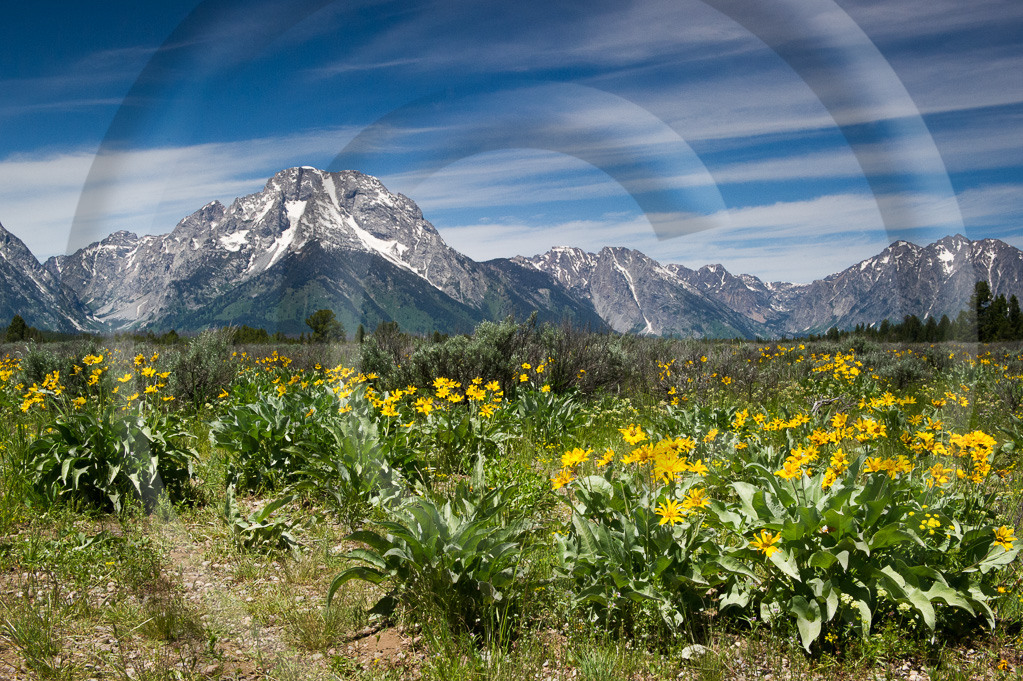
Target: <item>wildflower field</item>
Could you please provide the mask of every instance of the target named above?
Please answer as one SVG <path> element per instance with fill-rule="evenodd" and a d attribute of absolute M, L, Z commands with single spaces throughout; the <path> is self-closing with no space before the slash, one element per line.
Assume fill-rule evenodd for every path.
<path fill-rule="evenodd" d="M 115 679 L 436 679 L 1019 678 L 1023 669 L 1023 590 L 1015 532 L 1023 518 L 1018 452 L 1023 445 L 1023 347 L 951 344 L 899 346 L 862 341 L 708 342 L 606 336 L 508 322 L 482 325 L 471 338 L 412 339 L 395 332 L 357 345 L 232 346 L 226 333 L 209 332 L 174 347 L 123 341 L 4 347 L 0 359 L 0 678 Z"/>

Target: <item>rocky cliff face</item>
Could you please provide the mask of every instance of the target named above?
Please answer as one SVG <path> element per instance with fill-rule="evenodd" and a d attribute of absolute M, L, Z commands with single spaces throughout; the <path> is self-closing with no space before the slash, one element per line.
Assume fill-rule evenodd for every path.
<path fill-rule="evenodd" d="M 491 313 L 522 314 L 527 306 L 543 303 L 533 295 L 510 295 L 486 268 L 450 248 L 409 198 L 389 193 L 377 179 L 354 171 L 331 173 L 310 168 L 291 168 L 275 174 L 261 192 L 236 199 L 228 208 L 215 201 L 184 219 L 168 235 L 139 237 L 122 231 L 75 253 L 47 261 L 48 270 L 59 277 L 65 288 L 81 299 L 97 322 L 111 329 L 148 327 L 190 329 L 216 323 L 250 323 L 298 333 L 305 315 L 318 307 L 334 307 L 347 325 L 396 319 L 410 325 L 410 330 L 467 330 Z M 555 317 L 565 313 L 582 318 L 594 317 L 584 304 L 567 297 L 559 302 L 568 309 L 539 305 L 542 316 Z"/>
<path fill-rule="evenodd" d="M 515 262 L 545 272 L 575 294 L 590 301 L 601 318 L 615 331 L 656 335 L 733 336 L 752 337 L 767 331 L 760 323 L 733 310 L 720 300 L 705 294 L 670 267 L 664 267 L 638 251 L 622 248 L 605 248 L 595 255 L 578 249 L 562 247 L 532 258 L 516 258 Z"/>
<path fill-rule="evenodd" d="M 901 320 L 905 315 L 953 317 L 968 304 L 976 280 L 988 279 L 995 294 L 1023 296 L 1023 252 L 998 240 L 972 241 L 956 234 L 924 247 L 899 240 L 876 256 L 811 284 L 766 283 L 751 275 L 733 275 L 720 265 L 707 265 L 695 271 L 677 264 L 662 265 L 632 250 L 606 248 L 596 255 L 577 248 L 561 247 L 530 258 L 516 258 L 517 262 L 548 273 L 554 279 L 591 300 L 599 314 L 616 330 L 657 334 L 773 336 L 824 332 L 832 326 L 851 328 L 858 324 L 873 325 L 884 319 Z"/>
<path fill-rule="evenodd" d="M 960 235 L 953 235 L 924 247 L 903 241 L 897 241 L 876 256 L 828 277 L 803 287 L 785 303 L 786 315 L 781 328 L 786 333 L 820 332 L 832 326 L 850 328 L 858 324 L 870 325 L 885 319 L 900 321 L 907 314 L 939 317 L 944 314 L 954 317 L 967 306 L 977 280 L 988 279 L 995 294 L 1023 294 L 1023 252 L 997 240 L 972 241 Z"/>
<path fill-rule="evenodd" d="M 86 313 L 82 306 L 72 297 L 68 297 L 62 290 L 57 279 L 39 263 L 23 242 L 0 225 L 0 325 L 7 325 L 14 315 L 19 315 L 32 327 L 71 332 L 81 330 L 87 325 Z"/>

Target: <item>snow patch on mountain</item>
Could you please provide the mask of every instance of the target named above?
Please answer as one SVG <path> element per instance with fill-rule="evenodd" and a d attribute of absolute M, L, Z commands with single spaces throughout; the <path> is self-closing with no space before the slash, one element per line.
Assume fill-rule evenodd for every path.
<path fill-rule="evenodd" d="M 237 252 L 241 250 L 242 246 L 248 245 L 247 236 L 251 230 L 246 229 L 235 232 L 231 234 L 220 237 L 219 241 L 224 248 L 231 252 Z"/>
<path fill-rule="evenodd" d="M 273 243 L 269 251 L 272 254 L 269 261 L 262 271 L 268 270 L 286 254 L 295 238 L 298 229 L 297 218 L 292 223 L 290 227 L 283 232 Z M 292 215 L 289 214 L 289 220 Z"/>

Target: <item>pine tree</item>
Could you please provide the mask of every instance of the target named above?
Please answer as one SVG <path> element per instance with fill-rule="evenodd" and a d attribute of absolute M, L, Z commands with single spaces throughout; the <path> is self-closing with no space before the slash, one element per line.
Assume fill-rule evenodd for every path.
<path fill-rule="evenodd" d="M 29 335 L 29 328 L 23 318 L 19 315 L 15 314 L 12 319 L 7 329 L 5 338 L 6 342 L 19 342 L 27 339 Z"/>
<path fill-rule="evenodd" d="M 952 323 L 947 314 L 943 314 L 938 326 L 938 333 L 937 342 L 943 342 L 948 341 L 952 339 Z"/>
<path fill-rule="evenodd" d="M 991 340 L 992 328 L 989 311 L 992 303 L 992 296 L 990 287 L 987 281 L 978 281 L 975 285 L 975 290 L 970 300 L 969 311 L 973 318 L 973 334 L 978 342 L 987 342 Z"/>
<path fill-rule="evenodd" d="M 1012 295 L 1009 300 L 1008 305 L 1008 330 L 1010 335 L 1008 340 L 1023 340 L 1023 314 L 1021 311 L 1019 301 L 1016 295 Z"/>

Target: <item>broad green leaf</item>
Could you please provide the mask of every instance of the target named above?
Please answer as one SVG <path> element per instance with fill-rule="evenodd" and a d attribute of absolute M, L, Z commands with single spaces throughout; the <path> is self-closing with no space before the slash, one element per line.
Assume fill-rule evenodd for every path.
<path fill-rule="evenodd" d="M 820 635 L 822 623 L 820 608 L 816 601 L 809 601 L 801 596 L 794 596 L 789 603 L 789 611 L 795 615 L 797 620 L 797 626 L 804 649 L 809 652 L 812 644 Z"/>
<path fill-rule="evenodd" d="M 376 568 L 382 571 L 388 568 L 387 564 L 379 554 L 363 549 L 355 549 L 344 554 L 349 558 L 363 561 L 369 563 Z"/>
<path fill-rule="evenodd" d="M 718 605 L 719 611 L 722 611 L 729 607 L 734 606 L 744 609 L 749 605 L 750 599 L 750 591 L 740 588 L 737 583 L 721 598 Z"/>
<path fill-rule="evenodd" d="M 336 591 L 344 584 L 353 579 L 357 579 L 375 584 L 379 584 L 387 578 L 387 575 L 373 568 L 362 566 L 355 566 L 342 571 L 332 582 L 328 590 L 327 597 L 327 606 L 329 607 Z"/>
<path fill-rule="evenodd" d="M 715 570 L 715 565 L 720 566 L 721 569 L 728 573 L 735 575 L 742 575 L 750 578 L 754 582 L 758 582 L 759 578 L 753 570 L 749 566 L 733 557 L 728 555 L 722 555 L 709 561 L 705 569 L 708 570 Z"/>
<path fill-rule="evenodd" d="M 807 562 L 810 567 L 820 568 L 825 570 L 829 568 L 839 560 L 834 554 L 826 551 L 817 551 L 811 555 Z"/>
<path fill-rule="evenodd" d="M 967 611 L 972 615 L 975 611 L 970 602 L 957 591 L 946 585 L 935 581 L 924 593 L 931 602 L 939 599 L 944 601 L 947 605 L 958 607 Z"/>
<path fill-rule="evenodd" d="M 905 588 L 905 592 L 910 602 L 917 610 L 921 615 L 922 619 L 929 629 L 933 630 L 935 626 L 935 615 L 933 607 L 927 595 L 917 587 L 908 584 Z"/>
<path fill-rule="evenodd" d="M 662 572 L 672 564 L 672 559 L 667 556 L 661 555 L 655 560 L 651 571 L 654 576 L 660 576 Z"/>
<path fill-rule="evenodd" d="M 259 511 L 253 514 L 254 517 L 250 516 L 250 519 L 258 522 L 262 522 L 267 518 L 275 511 L 296 499 L 297 495 L 290 495 L 278 499 L 266 505 Z"/>
<path fill-rule="evenodd" d="M 853 604 L 859 612 L 862 623 L 864 637 L 868 634 L 872 625 L 872 615 L 869 603 L 861 599 L 856 599 Z"/>
<path fill-rule="evenodd" d="M 915 534 L 909 533 L 901 529 L 902 524 L 897 522 L 893 522 L 879 529 L 869 540 L 869 547 L 873 551 L 902 543 L 916 542 L 922 545 L 923 543 Z"/>
<path fill-rule="evenodd" d="M 985 574 L 993 570 L 1004 566 L 1010 563 L 1015 559 L 1019 549 L 1006 550 L 1002 547 L 992 545 L 988 553 L 985 557 L 977 566 L 981 573 Z"/>
<path fill-rule="evenodd" d="M 760 518 L 753 504 L 753 499 L 759 490 L 755 485 L 740 481 L 735 481 L 730 484 L 738 495 L 741 501 L 747 515 L 751 517 L 755 524 L 761 524 L 767 520 L 766 518 Z"/>
<path fill-rule="evenodd" d="M 796 580 L 801 582 L 802 578 L 793 556 L 786 549 L 781 549 L 772 553 L 772 555 L 767 559 L 785 574 Z"/>
<path fill-rule="evenodd" d="M 840 513 L 834 510 L 827 510 L 824 515 L 824 521 L 829 529 L 829 533 L 840 539 L 850 534 L 855 533 L 855 519 L 851 516 Z"/>

